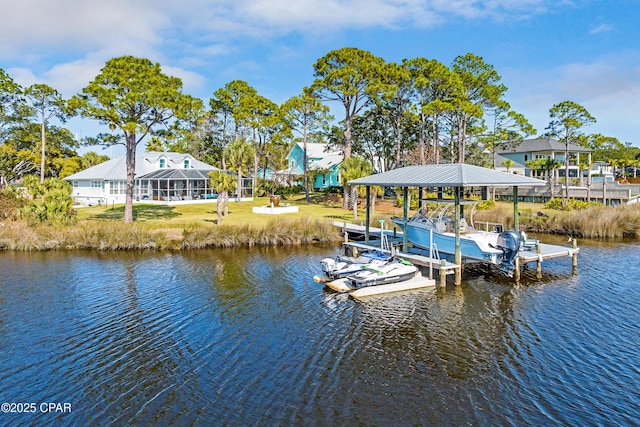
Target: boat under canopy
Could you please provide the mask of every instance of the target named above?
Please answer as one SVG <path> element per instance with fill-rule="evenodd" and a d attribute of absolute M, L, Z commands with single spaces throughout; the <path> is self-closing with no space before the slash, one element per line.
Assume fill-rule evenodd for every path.
<path fill-rule="evenodd" d="M 462 163 L 453 163 L 449 164 L 421 165 L 405 167 L 349 181 L 348 185 L 362 185 L 366 187 L 366 223 L 365 241 L 368 242 L 370 215 L 369 195 L 372 186 L 395 187 L 401 187 L 403 198 L 403 226 L 407 223 L 408 211 L 409 187 L 428 188 L 452 188 L 454 198 L 454 243 L 455 263 L 460 265 L 462 261 L 460 226 L 460 205 L 465 187 L 512 187 L 514 204 L 514 228 L 518 231 L 518 186 L 542 186 L 546 185 L 545 181 L 519 175 L 505 173 L 494 170 Z M 408 233 L 404 233 L 403 250 L 408 250 Z M 461 271 L 459 267 L 456 271 L 456 284 L 461 284 Z"/>
<path fill-rule="evenodd" d="M 459 247 L 462 258 L 466 261 L 490 263 L 497 266 L 508 275 L 512 275 L 515 267 L 515 259 L 521 246 L 521 240 L 519 234 L 513 231 L 481 231 L 474 228 L 473 213 L 472 208 L 465 219 L 463 215 L 458 222 L 458 229 L 456 230 L 456 223 L 454 215 L 454 204 L 450 203 L 428 203 L 415 213 L 406 223 L 404 218 L 392 218 L 393 222 L 402 228 L 409 242 L 417 248 L 435 253 L 437 258 L 441 254 L 456 255 L 456 236 L 459 236 Z M 471 206 L 475 207 L 475 203 Z"/>

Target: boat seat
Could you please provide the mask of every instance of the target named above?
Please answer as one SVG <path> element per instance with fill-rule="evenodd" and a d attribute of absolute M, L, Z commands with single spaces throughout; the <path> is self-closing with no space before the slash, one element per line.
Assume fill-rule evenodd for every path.
<path fill-rule="evenodd" d="M 539 240 L 535 239 L 530 239 L 524 231 L 523 230 L 520 234 L 521 240 L 521 244 L 523 249 L 528 250 L 536 249 L 539 243 Z"/>

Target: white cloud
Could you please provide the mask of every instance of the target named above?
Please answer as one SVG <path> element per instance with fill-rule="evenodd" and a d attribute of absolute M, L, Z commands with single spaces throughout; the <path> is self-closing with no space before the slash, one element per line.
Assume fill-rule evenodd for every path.
<path fill-rule="evenodd" d="M 594 35 L 605 32 L 613 31 L 614 27 L 608 24 L 601 24 L 589 30 L 589 34 Z"/>
<path fill-rule="evenodd" d="M 6 71 L 22 86 L 27 87 L 36 83 L 46 84 L 54 88 L 62 94 L 62 96 L 68 98 L 78 93 L 98 74 L 100 69 L 105 64 L 89 60 L 79 60 L 68 63 L 59 64 L 39 75 L 34 74 L 32 70 L 25 68 L 11 68 Z"/>
<path fill-rule="evenodd" d="M 46 70 L 40 75 L 36 75 L 30 70 L 26 68 L 12 68 L 7 70 L 17 83 L 24 87 L 30 86 L 35 83 L 44 83 L 58 90 L 64 98 L 69 98 L 74 95 L 80 93 L 82 89 L 98 75 L 105 64 L 106 60 L 90 58 L 55 65 L 50 69 Z M 183 83 L 183 91 L 186 93 L 192 93 L 201 91 L 206 80 L 204 77 L 197 73 L 177 67 L 162 65 L 162 69 L 163 73 L 180 78 Z"/>
<path fill-rule="evenodd" d="M 183 84 L 183 93 L 195 93 L 200 92 L 203 88 L 206 79 L 200 74 L 177 67 L 174 67 L 162 65 L 162 72 L 167 75 L 177 77 L 181 79 Z"/>
<path fill-rule="evenodd" d="M 637 123 L 640 116 L 640 105 L 637 101 L 640 97 L 640 69 L 637 65 L 640 61 L 640 52 L 625 51 L 616 55 L 598 58 L 591 62 L 564 64 L 552 69 L 524 70 L 506 70 L 505 82 L 509 88 L 507 98 L 515 110 L 524 114 L 537 128 L 541 134 L 549 121 L 548 111 L 553 105 L 566 100 L 574 101 L 587 109 L 596 119 L 597 123 L 584 130 L 588 133 L 600 133 L 618 138 L 624 142 L 632 142 L 640 146 L 640 134 Z"/>
<path fill-rule="evenodd" d="M 482 1 L 474 0 L 432 0 L 428 2 L 433 10 L 439 14 L 443 14 L 449 16 L 469 18 L 491 18 L 502 20 L 508 17 L 512 19 L 521 19 L 530 17 L 548 11 L 548 4 L 557 4 L 557 2 L 552 3 L 547 0 L 486 0 Z"/>
<path fill-rule="evenodd" d="M 111 0 L 107 1 L 93 0 L 66 0 L 58 1 L 36 0 L 24 0 L 17 2 L 13 2 L 10 8 L 4 8 L 0 22 L 0 49 L 3 57 L 11 57 L 26 51 L 37 52 L 41 55 L 54 54 L 62 51 L 66 53 L 100 49 L 115 46 L 125 47 L 139 45 L 150 46 L 160 41 L 157 31 L 168 26 L 171 19 L 154 8 L 152 2 L 146 1 Z"/>
<path fill-rule="evenodd" d="M 506 17 L 521 18 L 545 12 L 551 0 L 300 0 L 293 2 L 289 0 L 235 0 L 223 9 L 229 22 L 252 23 L 254 27 L 279 33 L 291 31 L 316 32 L 325 32 L 340 29 L 378 27 L 397 27 L 403 25 L 409 25 L 419 27 L 430 27 L 442 24 L 447 17 L 477 18 L 481 17 L 502 19 Z"/>
<path fill-rule="evenodd" d="M 106 58 L 126 54 L 153 57 L 149 53 L 172 49 L 188 59 L 198 56 L 211 57 L 225 52 L 233 41 L 249 38 L 263 42 L 269 39 L 294 32 L 302 35 L 325 34 L 356 28 L 370 28 L 429 27 L 442 24 L 448 18 L 493 18 L 507 16 L 518 17 L 540 13 L 551 0 L 273 0 L 192 0 L 184 3 L 171 0 L 21 0 L 13 3 L 0 17 L 0 59 L 20 60 L 23 64 L 36 63 L 42 58 L 66 57 L 75 59 L 84 52 L 101 53 Z"/>

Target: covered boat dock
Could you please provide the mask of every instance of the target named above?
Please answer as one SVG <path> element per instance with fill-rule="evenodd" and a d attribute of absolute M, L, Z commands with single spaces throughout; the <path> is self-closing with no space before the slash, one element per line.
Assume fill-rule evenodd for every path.
<path fill-rule="evenodd" d="M 398 187 L 402 189 L 403 202 L 403 220 L 406 230 L 409 208 L 409 188 L 435 188 L 438 193 L 442 193 L 444 189 L 451 189 L 455 206 L 455 266 L 455 283 L 460 285 L 463 260 L 460 248 L 461 203 L 464 198 L 464 189 L 471 187 L 512 187 L 513 195 L 514 229 L 519 232 L 518 197 L 518 187 L 542 187 L 547 183 L 541 180 L 494 170 L 472 165 L 457 163 L 450 164 L 441 164 L 409 166 L 349 181 L 348 185 L 363 185 L 366 189 L 366 217 L 364 229 L 365 244 L 368 244 L 371 231 L 370 222 L 370 192 L 372 186 L 393 187 Z M 579 250 L 574 241 L 572 249 L 551 245 L 539 244 L 535 253 L 521 251 L 516 260 L 515 280 L 520 281 L 520 264 L 533 261 L 537 262 L 537 268 L 540 273 L 542 260 L 562 256 L 572 256 L 574 269 L 577 265 L 577 254 Z M 411 250 L 406 234 L 402 235 L 402 251 L 408 254 Z M 434 260 L 425 257 L 427 263 L 433 267 Z"/>

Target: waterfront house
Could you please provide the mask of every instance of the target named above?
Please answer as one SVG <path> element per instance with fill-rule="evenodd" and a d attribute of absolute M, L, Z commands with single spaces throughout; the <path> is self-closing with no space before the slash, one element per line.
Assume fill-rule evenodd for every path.
<path fill-rule="evenodd" d="M 209 200 L 217 197 L 209 182 L 209 172 L 218 169 L 201 161 L 188 154 L 165 152 L 137 152 L 135 166 L 136 176 L 134 188 L 134 201 L 155 202 L 192 202 L 196 200 Z M 125 202 L 126 188 L 126 160 L 124 155 L 81 171 L 65 178 L 73 187 L 72 194 L 76 203 L 89 205 L 102 204 L 119 204 Z M 243 189 L 243 197 L 251 196 L 251 178 L 244 178 L 246 182 Z"/>
<path fill-rule="evenodd" d="M 314 190 L 318 190 L 340 186 L 340 178 L 339 167 L 343 159 L 343 154 L 341 150 L 330 150 L 326 144 L 314 143 L 307 143 L 307 170 L 311 172 L 317 171 L 317 173 L 312 183 Z M 288 169 L 277 173 L 285 173 L 289 176 L 301 176 L 305 173 L 303 168 L 304 160 L 304 154 L 303 143 L 295 143 L 287 156 L 288 164 Z"/>
<path fill-rule="evenodd" d="M 547 158 L 551 158 L 564 164 L 566 147 L 564 143 L 550 138 L 537 138 L 535 139 L 525 139 L 520 143 L 497 150 L 497 154 L 503 157 L 522 165 L 526 165 L 528 161 Z M 586 155 L 586 164 L 591 164 L 591 150 L 587 148 L 572 144 L 568 144 L 569 166 L 569 179 L 578 179 L 580 176 L 580 167 L 581 159 L 584 160 Z M 556 171 L 557 178 L 564 178 L 566 170 L 562 167 Z M 531 176 L 535 175 L 527 166 L 524 171 L 526 176 Z"/>

